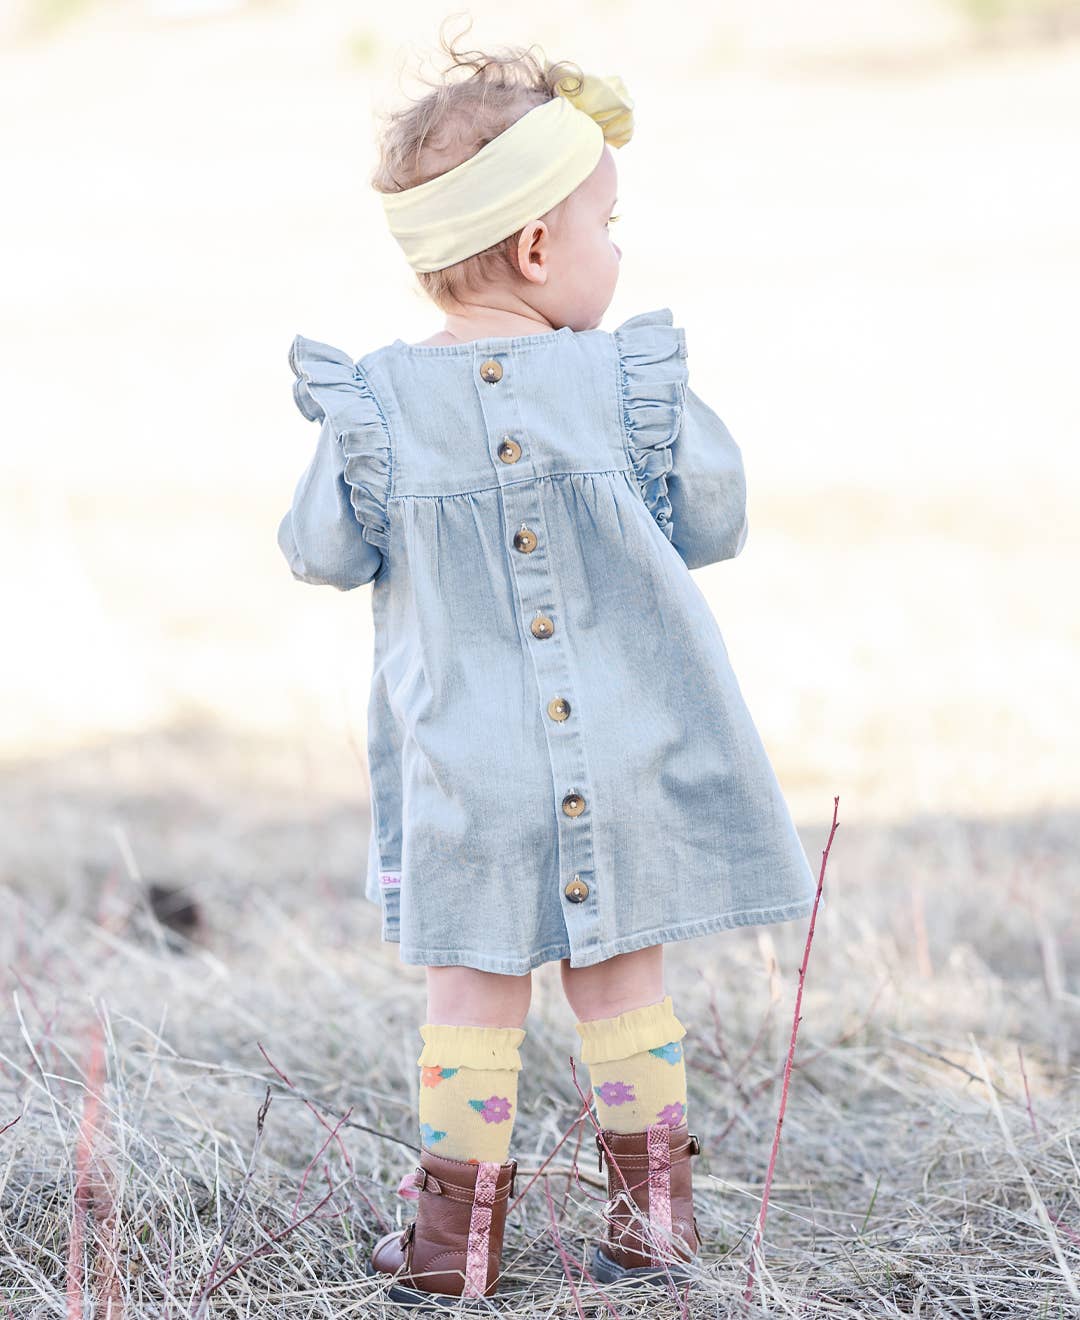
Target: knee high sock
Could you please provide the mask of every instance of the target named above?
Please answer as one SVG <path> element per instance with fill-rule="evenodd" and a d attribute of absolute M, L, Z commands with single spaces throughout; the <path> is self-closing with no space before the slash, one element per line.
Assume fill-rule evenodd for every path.
<path fill-rule="evenodd" d="M 582 1039 L 581 1060 L 588 1065 L 598 1120 L 602 1128 L 618 1133 L 639 1132 L 658 1122 L 674 1127 L 686 1119 L 687 1092 L 682 1042 L 687 1030 L 673 1013 L 671 996 L 666 996 L 661 1002 L 629 1010 L 615 1017 L 578 1022 L 575 1027 Z"/>
<path fill-rule="evenodd" d="M 419 1110 L 421 1145 L 441 1156 L 457 1160 L 506 1162 L 516 1113 L 518 1074 L 522 1066 L 519 1051 L 526 1030 L 518 1028 L 425 1023 L 419 1030 L 425 1044 L 417 1060 L 420 1070 Z"/>

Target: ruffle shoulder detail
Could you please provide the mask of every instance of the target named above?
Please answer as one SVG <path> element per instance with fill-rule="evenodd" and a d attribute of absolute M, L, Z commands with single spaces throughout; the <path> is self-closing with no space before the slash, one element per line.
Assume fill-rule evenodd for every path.
<path fill-rule="evenodd" d="M 668 539 L 672 539 L 671 507 L 666 479 L 673 466 L 672 446 L 681 428 L 688 378 L 687 355 L 684 328 L 674 326 L 671 309 L 663 308 L 636 315 L 623 322 L 613 331 L 620 368 L 620 383 L 625 432 L 632 464 L 644 502 Z"/>
<path fill-rule="evenodd" d="M 392 474 L 392 453 L 389 430 L 384 414 L 361 366 L 339 349 L 297 335 L 289 350 L 289 363 L 295 375 L 293 393 L 298 409 L 309 421 L 328 421 L 341 444 L 344 460 L 343 476 L 350 490 L 350 500 L 365 539 L 386 554 L 389 546 L 389 523 L 388 504 Z"/>

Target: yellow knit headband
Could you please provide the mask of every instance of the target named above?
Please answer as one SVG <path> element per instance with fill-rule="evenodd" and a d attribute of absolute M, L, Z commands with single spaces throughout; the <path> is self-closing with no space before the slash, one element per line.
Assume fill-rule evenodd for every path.
<path fill-rule="evenodd" d="M 556 84 L 556 95 L 527 112 L 468 159 L 435 178 L 400 192 L 379 194 L 390 229 L 412 268 L 418 271 L 437 271 L 486 249 L 542 215 L 570 194 L 596 167 L 606 143 L 619 148 L 632 138 L 634 107 L 619 76 L 585 75 L 578 91 L 569 93 L 564 85 L 578 83 L 576 75 L 568 75 Z"/>

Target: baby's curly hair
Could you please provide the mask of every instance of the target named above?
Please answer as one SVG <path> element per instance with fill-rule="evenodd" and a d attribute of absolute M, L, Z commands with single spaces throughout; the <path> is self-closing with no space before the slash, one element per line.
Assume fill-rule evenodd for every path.
<path fill-rule="evenodd" d="M 436 177 L 475 155 L 483 146 L 530 110 L 555 96 L 558 81 L 571 75 L 567 90 L 579 90 L 582 68 L 568 61 L 549 63 L 539 46 L 501 48 L 495 53 L 454 49 L 469 27 L 448 44 L 440 28 L 440 47 L 450 61 L 431 91 L 403 108 L 383 113 L 377 139 L 380 160 L 369 182 L 378 193 L 397 193 Z M 461 301 L 461 294 L 495 284 L 519 274 L 515 258 L 521 228 L 497 243 L 442 270 L 415 273 L 423 290 L 445 312 Z M 552 224 L 563 202 L 544 216 Z M 456 76 L 461 68 L 473 71 L 466 77 Z"/>

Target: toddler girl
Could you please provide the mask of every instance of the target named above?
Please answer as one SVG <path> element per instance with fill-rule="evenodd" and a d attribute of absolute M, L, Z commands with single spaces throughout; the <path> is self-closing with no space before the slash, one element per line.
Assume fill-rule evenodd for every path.
<path fill-rule="evenodd" d="M 374 659 L 368 718 L 372 822 L 365 894 L 381 905 L 382 939 L 398 942 L 401 961 L 427 967 L 427 1021 L 420 1026 L 419 1163 L 398 1189 L 416 1200 L 415 1220 L 375 1244 L 369 1271 L 388 1274 L 389 1296 L 433 1306 L 493 1295 L 498 1284 L 505 1217 L 517 1167 L 510 1154 L 532 967 L 557 959 L 589 1076 L 599 1152 L 608 1176 L 607 1228 L 590 1261 L 595 1279 L 690 1277 L 702 1245 L 693 1206 L 683 1026 L 663 985 L 663 944 L 727 928 L 783 921 L 809 914 L 817 885 L 730 666 L 719 628 L 689 570 L 738 555 L 747 534 L 741 453 L 718 416 L 688 386 L 686 337 L 667 307 L 632 315 L 610 332 L 597 328 L 616 286 L 621 253 L 610 232 L 617 192 L 615 155 L 631 139 L 633 104 L 619 78 L 583 74 L 515 48 L 495 56 L 449 52 L 459 72 L 386 122 L 375 184 L 394 238 L 445 319 L 442 330 L 420 344 L 395 340 L 355 360 L 340 349 L 297 336 L 290 353 L 299 411 L 321 425 L 316 449 L 278 534 L 294 577 L 347 590 L 373 583 Z"/>

